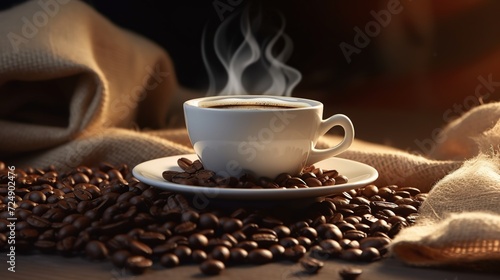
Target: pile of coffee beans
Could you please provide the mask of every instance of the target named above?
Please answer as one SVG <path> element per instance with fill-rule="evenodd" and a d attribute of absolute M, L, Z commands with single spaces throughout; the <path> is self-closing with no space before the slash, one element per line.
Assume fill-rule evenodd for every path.
<path fill-rule="evenodd" d="M 256 177 L 250 174 L 246 174 L 240 177 L 224 177 L 216 175 L 213 171 L 205 169 L 199 160 L 192 161 L 186 158 L 179 158 L 177 162 L 179 166 L 184 172 L 170 170 L 166 170 L 161 174 L 165 180 L 175 183 L 185 185 L 209 187 L 228 188 L 263 189 L 292 189 L 316 187 L 344 184 L 348 182 L 348 178 L 340 173 L 336 170 L 324 170 L 313 165 L 305 167 L 299 175 L 283 173 L 273 179 L 262 177 Z"/>
<path fill-rule="evenodd" d="M 30 252 L 47 253 L 56 253 L 66 256 L 79 256 L 94 260 L 109 260 L 117 267 L 126 269 L 135 274 L 142 273 L 154 265 L 169 268 L 190 263 L 198 263 L 202 273 L 209 275 L 219 274 L 227 267 L 243 264 L 259 265 L 271 262 L 299 262 L 306 273 L 318 273 L 327 259 L 341 259 L 353 262 L 372 262 L 384 257 L 393 237 L 402 229 L 413 224 L 418 215 L 417 210 L 427 196 L 416 188 L 391 185 L 380 187 L 371 185 L 330 196 L 301 208 L 273 208 L 253 207 L 238 208 L 209 204 L 205 209 L 196 209 L 190 197 L 161 190 L 138 181 L 125 164 L 115 166 L 104 162 L 92 167 L 80 166 L 68 172 L 58 172 L 54 167 L 15 169 L 15 195 L 11 196 L 7 183 L 12 179 L 6 166 L 0 161 L 0 247 L 2 251 L 8 250 L 10 206 L 15 208 L 16 253 Z M 350 277 L 361 272 L 342 271 Z"/>

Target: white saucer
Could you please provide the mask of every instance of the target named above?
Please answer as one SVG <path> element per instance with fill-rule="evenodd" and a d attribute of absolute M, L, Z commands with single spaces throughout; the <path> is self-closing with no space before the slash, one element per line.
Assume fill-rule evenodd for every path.
<path fill-rule="evenodd" d="M 189 158 L 194 161 L 199 158 L 194 154 L 187 154 L 155 159 L 144 162 L 134 167 L 132 171 L 134 176 L 141 181 L 147 184 L 166 190 L 186 194 L 202 196 L 209 199 L 227 199 L 250 200 L 278 200 L 310 198 L 326 196 L 352 189 L 364 186 L 376 180 L 378 176 L 377 170 L 370 166 L 356 161 L 333 157 L 319 162 L 313 165 L 325 169 L 335 169 L 341 174 L 347 176 L 349 180 L 347 184 L 300 189 L 248 189 L 226 188 L 216 188 L 182 185 L 166 181 L 162 176 L 163 171 L 167 170 L 182 171 L 177 164 L 177 160 L 181 157 Z"/>

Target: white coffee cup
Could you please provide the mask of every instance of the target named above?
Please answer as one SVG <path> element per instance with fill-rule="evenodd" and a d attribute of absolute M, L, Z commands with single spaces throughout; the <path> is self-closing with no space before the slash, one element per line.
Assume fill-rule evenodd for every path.
<path fill-rule="evenodd" d="M 318 101 L 301 98 L 277 96 L 248 95 L 214 96 L 188 100 L 184 104 L 184 111 L 187 129 L 190 139 L 195 151 L 205 168 L 213 171 L 222 176 L 233 176 L 238 177 L 245 173 L 274 178 L 282 173 L 297 174 L 306 166 L 336 155 L 348 149 L 354 138 L 354 129 L 352 123 L 348 117 L 339 113 L 323 120 L 323 104 Z M 333 126 L 341 126 L 344 131 L 344 139 L 334 147 L 316 150 L 315 146 L 320 136 L 325 135 Z"/>

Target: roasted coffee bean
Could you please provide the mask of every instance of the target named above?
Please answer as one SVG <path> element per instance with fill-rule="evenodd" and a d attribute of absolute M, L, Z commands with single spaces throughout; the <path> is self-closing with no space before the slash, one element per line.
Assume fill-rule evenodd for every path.
<path fill-rule="evenodd" d="M 36 228 L 43 229 L 47 228 L 51 226 L 51 222 L 48 219 L 34 215 L 31 215 L 26 218 L 26 222 L 31 226 Z"/>
<path fill-rule="evenodd" d="M 238 219 L 234 218 L 229 218 L 222 222 L 222 227 L 223 231 L 227 233 L 231 233 L 238 230 L 242 229 L 243 225 L 242 221 Z"/>
<path fill-rule="evenodd" d="M 251 239 L 257 243 L 259 247 L 263 248 L 267 248 L 272 245 L 277 243 L 278 242 L 278 238 L 274 235 L 269 233 L 257 233 L 252 235 Z"/>
<path fill-rule="evenodd" d="M 417 213 L 418 210 L 413 206 L 412 205 L 400 204 L 395 210 L 394 208 L 394 213 L 403 217 L 405 217 L 411 214 L 416 213 Z"/>
<path fill-rule="evenodd" d="M 237 239 L 233 237 L 233 235 L 226 233 L 224 233 L 221 237 L 222 240 L 226 240 L 230 242 L 233 245 L 231 246 L 235 246 L 238 242 L 238 240 Z"/>
<path fill-rule="evenodd" d="M 47 240 L 42 240 L 38 239 L 34 244 L 35 247 L 40 250 L 40 251 L 49 253 L 55 249 L 56 247 L 56 243 L 55 241 Z M 2 242 L 4 241 L 0 240 L 0 244 L 2 244 Z"/>
<path fill-rule="evenodd" d="M 398 216 L 395 216 L 388 218 L 387 222 L 391 224 L 394 224 L 398 222 L 407 222 L 407 221 L 404 217 Z"/>
<path fill-rule="evenodd" d="M 229 259 L 232 263 L 239 264 L 244 263 L 246 260 L 248 256 L 248 252 L 245 249 L 241 248 L 232 248 L 228 251 L 230 251 L 230 255 Z"/>
<path fill-rule="evenodd" d="M 89 183 L 90 179 L 89 178 L 86 174 L 79 172 L 74 174 L 73 174 L 72 178 L 73 178 L 75 184 L 84 183 Z"/>
<path fill-rule="evenodd" d="M 335 240 L 329 239 L 325 239 L 320 242 L 319 245 L 323 251 L 323 253 L 328 255 L 330 257 L 335 257 L 339 255 L 341 253 L 342 249 L 341 245 Z"/>
<path fill-rule="evenodd" d="M 108 255 L 108 251 L 105 245 L 101 242 L 96 240 L 91 240 L 93 241 L 88 242 L 85 248 L 85 252 L 88 257 L 92 259 L 96 259 L 97 260 L 106 258 Z"/>
<path fill-rule="evenodd" d="M 15 229 L 18 231 L 22 230 L 26 228 L 32 228 L 32 227 L 29 223 L 25 221 L 20 221 L 22 222 L 17 222 L 15 225 Z"/>
<path fill-rule="evenodd" d="M 403 221 L 401 222 L 397 222 L 391 226 L 388 232 L 387 233 L 389 237 L 394 238 L 401 230 L 409 225 L 407 222 Z"/>
<path fill-rule="evenodd" d="M 34 215 L 41 216 L 50 209 L 50 206 L 45 204 L 39 204 L 35 206 L 34 206 L 32 210 L 32 212 Z"/>
<path fill-rule="evenodd" d="M 357 248 L 349 248 L 351 249 L 346 249 L 341 252 L 339 256 L 341 260 L 342 259 L 348 261 L 357 261 L 361 260 L 361 258 L 362 250 Z"/>
<path fill-rule="evenodd" d="M 195 173 L 192 171 L 195 171 L 192 167 L 193 162 L 190 160 L 186 158 L 179 158 L 177 161 L 178 166 L 183 170 L 189 173 Z M 189 172 L 190 171 L 192 172 Z"/>
<path fill-rule="evenodd" d="M 367 237 L 367 235 L 365 232 L 358 230 L 349 230 L 345 232 L 344 233 L 344 238 L 345 238 L 352 240 L 360 240 Z"/>
<path fill-rule="evenodd" d="M 36 206 L 38 205 L 38 203 L 28 200 L 23 200 L 18 204 L 18 208 L 20 209 L 31 210 Z"/>
<path fill-rule="evenodd" d="M 240 242 L 237 244 L 236 245 L 237 248 L 242 248 L 246 250 L 247 251 L 252 251 L 254 249 L 258 248 L 258 246 L 257 242 L 250 240 L 247 240 Z"/>
<path fill-rule="evenodd" d="M 286 248 L 279 244 L 275 244 L 271 246 L 267 249 L 273 254 L 273 258 L 274 260 L 278 260 L 282 258 L 284 254 Z"/>
<path fill-rule="evenodd" d="M 305 228 L 301 228 L 298 233 L 299 233 L 300 236 L 306 237 L 310 239 L 316 239 L 318 235 L 316 230 L 314 228 L 310 227 L 303 227 Z"/>
<path fill-rule="evenodd" d="M 224 246 L 217 246 L 211 251 L 210 256 L 212 259 L 221 260 L 219 261 L 225 262 L 229 260 L 230 256 L 230 252 L 228 248 Z"/>
<path fill-rule="evenodd" d="M 369 185 L 361 189 L 361 194 L 366 197 L 373 197 L 374 195 L 378 195 L 378 191 L 379 191 L 378 187 L 375 185 Z"/>
<path fill-rule="evenodd" d="M 181 214 L 181 222 L 189 222 L 198 223 L 200 216 L 197 211 L 190 210 L 185 212 Z"/>
<path fill-rule="evenodd" d="M 173 231 L 177 234 L 183 235 L 187 235 L 186 236 L 191 234 L 195 231 L 197 226 L 195 223 L 191 222 L 183 222 L 175 227 Z"/>
<path fill-rule="evenodd" d="M 418 209 L 427 196 L 415 188 L 390 185 L 382 187 L 371 185 L 358 189 L 352 189 L 311 204 L 302 211 L 292 209 L 285 211 L 268 211 L 264 209 L 240 208 L 231 211 L 209 207 L 205 213 L 195 210 L 191 201 L 181 195 L 159 190 L 135 179 L 126 165 L 105 165 L 104 169 L 79 167 L 66 173 L 58 173 L 54 170 L 38 170 L 32 167 L 17 185 L 15 200 L 17 204 L 15 214 L 18 219 L 16 226 L 20 247 L 36 249 L 45 253 L 55 249 L 68 257 L 84 251 L 90 259 L 101 258 L 88 253 L 97 241 L 112 253 L 121 252 L 121 259 L 114 255 L 110 259 L 118 267 L 127 267 L 126 260 L 131 257 L 142 255 L 147 263 L 152 255 L 160 262 L 162 255 L 169 254 L 176 257 L 180 263 L 191 261 L 199 263 L 214 257 L 236 264 L 250 261 L 250 252 L 267 248 L 272 257 L 266 262 L 287 259 L 296 261 L 309 251 L 309 256 L 323 260 L 332 257 L 341 257 L 355 261 L 374 261 L 386 254 L 392 238 L 403 228 L 414 223 L 418 215 Z M 283 174 L 274 180 L 246 175 L 240 178 L 221 178 L 208 170 L 204 170 L 199 161 L 185 162 L 189 172 L 164 172 L 168 180 L 177 179 L 195 180 L 197 184 L 210 187 L 263 188 L 277 188 L 287 186 L 295 188 L 304 187 L 319 187 L 318 182 L 325 186 L 335 182 L 329 178 L 337 178 L 340 184 L 343 180 L 339 172 L 309 166 L 298 176 Z M 6 188 L 0 187 L 0 239 L 0 245 L 5 246 L 9 213 L 6 208 Z"/>
<path fill-rule="evenodd" d="M 286 179 L 283 184 L 285 187 L 289 188 L 294 186 L 303 185 L 307 186 L 306 182 L 300 178 L 298 177 L 292 177 L 287 179 Z"/>
<path fill-rule="evenodd" d="M 174 176 L 178 175 L 181 172 L 175 171 L 173 171 L 167 170 L 162 172 L 162 177 L 166 180 L 171 182 Z"/>
<path fill-rule="evenodd" d="M 176 254 L 171 253 L 167 253 L 163 255 L 162 255 L 160 259 L 160 264 L 165 267 L 170 268 L 178 266 L 180 263 L 180 261 Z"/>
<path fill-rule="evenodd" d="M 56 235 L 58 239 L 63 239 L 70 236 L 76 236 L 78 233 L 78 229 L 74 226 L 72 224 L 68 224 L 59 229 L 59 230 Z"/>
<path fill-rule="evenodd" d="M 116 266 L 116 267 L 121 268 L 125 267 L 128 258 L 132 256 L 132 255 L 129 251 L 125 250 L 116 250 L 118 251 L 114 252 L 111 258 L 112 263 Z"/>
<path fill-rule="evenodd" d="M 204 213 L 199 216 L 198 225 L 201 229 L 215 229 L 218 227 L 219 223 L 219 218 L 215 215 L 211 213 Z"/>
<path fill-rule="evenodd" d="M 132 239 L 128 242 L 128 246 L 132 254 L 136 255 L 147 256 L 145 257 L 152 255 L 153 252 L 151 248 L 146 244 L 137 240 Z"/>
<path fill-rule="evenodd" d="M 80 250 L 83 245 L 82 243 L 77 242 L 78 240 L 73 236 L 72 236 L 64 238 L 56 243 L 56 247 L 57 251 L 64 255 L 71 255 L 73 252 L 73 250 Z M 98 258 L 101 258 L 102 255 L 106 256 L 107 255 L 107 251 L 106 247 L 102 248 L 101 248 L 94 244 L 95 245 L 90 245 L 90 255 L 91 259 L 94 254 L 97 254 Z M 87 253 L 87 256 L 89 256 L 89 253 Z M 87 243 L 84 244 L 88 245 Z M 95 241 L 98 242 L 100 241 Z"/>
<path fill-rule="evenodd" d="M 351 230 L 355 230 L 355 226 L 353 224 L 345 222 L 346 221 L 341 222 L 336 224 L 339 229 L 343 232 L 349 231 Z"/>
<path fill-rule="evenodd" d="M 211 250 L 217 246 L 224 246 L 228 248 L 232 248 L 233 246 L 231 242 L 230 241 L 219 238 L 211 238 L 213 239 L 209 239 L 209 241 L 206 247 L 206 250 L 209 251 Z"/>
<path fill-rule="evenodd" d="M 343 249 L 359 249 L 360 246 L 359 241 L 356 240 L 344 239 L 339 242 L 341 245 Z"/>
<path fill-rule="evenodd" d="M 362 231 L 368 234 L 369 232 L 370 234 L 370 230 L 372 228 L 368 225 L 361 223 L 359 223 L 355 225 L 356 230 Z"/>
<path fill-rule="evenodd" d="M 305 247 L 307 249 L 309 249 L 311 246 L 313 242 L 312 241 L 312 240 L 304 236 L 301 236 L 297 238 L 297 239 L 299 243 L 299 245 L 301 245 Z"/>
<path fill-rule="evenodd" d="M 359 241 L 360 245 L 360 248 L 363 249 L 371 247 L 378 249 L 382 249 L 387 247 L 390 243 L 392 241 L 388 238 L 384 237 L 375 237 L 371 236 L 373 237 L 369 237 L 362 239 L 364 240 Z"/>
<path fill-rule="evenodd" d="M 224 263 L 218 260 L 210 259 L 207 260 L 201 263 L 200 268 L 201 272 L 206 275 L 217 275 L 221 273 L 225 268 L 225 267 Z"/>
<path fill-rule="evenodd" d="M 321 261 L 314 258 L 309 257 L 305 257 L 300 260 L 300 263 L 306 273 L 313 274 L 317 273 L 324 265 L 325 264 Z"/>
<path fill-rule="evenodd" d="M 259 225 L 255 223 L 246 223 L 241 229 L 241 230 L 245 235 L 249 235 L 249 236 L 253 234 L 259 229 Z"/>
<path fill-rule="evenodd" d="M 195 233 L 191 235 L 190 235 L 188 239 L 189 245 L 192 248 L 197 249 L 201 249 L 205 248 L 208 244 L 208 239 L 206 236 L 199 233 Z"/>
<path fill-rule="evenodd" d="M 372 262 L 380 259 L 381 257 L 379 250 L 378 250 L 375 248 L 371 247 L 367 247 L 367 248 L 362 249 L 362 254 L 361 252 L 360 259 L 361 261 Z"/>
<path fill-rule="evenodd" d="M 335 177 L 334 176 L 335 182 L 336 185 L 343 184 L 344 184 L 348 182 L 348 178 L 344 175 L 339 175 Z"/>
<path fill-rule="evenodd" d="M 251 263 L 259 265 L 271 262 L 273 258 L 273 254 L 270 250 L 261 248 L 259 248 L 252 250 L 248 255 L 248 259 Z"/>
<path fill-rule="evenodd" d="M 39 204 L 42 204 L 46 202 L 47 197 L 43 192 L 39 191 L 33 191 L 28 193 L 27 193 L 24 198 L 24 199 L 32 201 Z"/>
<path fill-rule="evenodd" d="M 390 230 L 390 226 L 388 224 L 385 220 L 380 219 L 371 225 L 370 230 L 371 233 L 377 232 L 381 232 L 386 233 Z"/>
<path fill-rule="evenodd" d="M 150 246 L 155 246 L 155 245 L 163 243 L 166 239 L 165 235 L 161 233 L 157 232 L 144 232 L 140 234 L 139 234 L 137 238 L 142 242 Z"/>
<path fill-rule="evenodd" d="M 308 178 L 304 180 L 306 184 L 310 187 L 315 187 L 322 186 L 322 182 L 318 179 L 314 177 L 309 177 L 311 178 Z"/>
<path fill-rule="evenodd" d="M 353 225 L 355 225 L 359 223 L 360 222 L 360 218 L 357 216 L 349 216 L 344 219 L 344 221 Z"/>
<path fill-rule="evenodd" d="M 344 267 L 346 268 L 342 268 L 339 272 L 339 275 L 345 280 L 354 280 L 358 278 L 362 273 L 363 272 L 362 269 L 353 267 Z"/>
<path fill-rule="evenodd" d="M 173 252 L 178 245 L 177 243 L 173 242 L 167 242 L 160 245 L 154 247 L 152 250 L 153 255 L 162 255 L 166 253 Z"/>
<path fill-rule="evenodd" d="M 306 251 L 307 251 L 305 247 L 301 245 L 296 245 L 285 249 L 284 256 L 288 260 L 296 262 L 297 261 L 305 255 Z"/>
<path fill-rule="evenodd" d="M 15 216 L 20 219 L 23 220 L 27 220 L 28 217 L 32 215 L 32 212 L 29 210 L 24 209 L 20 208 L 16 208 L 15 211 Z"/>
<path fill-rule="evenodd" d="M 187 262 L 191 258 L 192 250 L 192 249 L 187 246 L 183 245 L 179 245 L 174 249 L 174 253 L 179 259 L 181 263 Z"/>
<path fill-rule="evenodd" d="M 199 250 L 193 250 L 191 256 L 193 262 L 197 263 L 201 263 L 206 260 L 208 259 L 207 253 L 205 251 L 201 250 L 197 249 Z"/>
<path fill-rule="evenodd" d="M 131 273 L 136 274 L 142 274 L 146 269 L 150 268 L 153 264 L 152 260 L 148 259 L 143 256 L 132 256 L 126 259 L 126 266 Z"/>
<path fill-rule="evenodd" d="M 286 248 L 292 247 L 299 244 L 298 240 L 296 238 L 292 237 L 286 237 L 279 240 L 279 244 Z"/>
<path fill-rule="evenodd" d="M 37 230 L 32 228 L 25 228 L 19 231 L 19 236 L 21 239 L 28 240 L 32 241 L 33 240 L 37 239 L 39 235 Z"/>

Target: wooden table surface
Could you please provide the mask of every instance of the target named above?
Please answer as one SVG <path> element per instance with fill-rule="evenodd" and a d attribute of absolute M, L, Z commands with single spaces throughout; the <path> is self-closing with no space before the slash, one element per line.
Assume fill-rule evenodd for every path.
<path fill-rule="evenodd" d="M 16 273 L 7 271 L 6 254 L 2 252 L 0 259 L 0 279 L 25 280 L 31 279 L 42 280 L 93 279 L 123 280 L 184 279 L 249 279 L 256 279 L 260 280 L 273 279 L 279 280 L 322 279 L 334 280 L 341 279 L 338 273 L 340 269 L 346 266 L 353 266 L 362 268 L 363 272 L 357 280 L 375 280 L 400 279 L 419 280 L 423 279 L 448 280 L 461 280 L 472 279 L 477 280 L 500 279 L 500 274 L 479 272 L 438 269 L 416 268 L 406 266 L 393 257 L 369 264 L 363 263 L 348 263 L 336 260 L 326 260 L 324 268 L 314 275 L 303 274 L 300 264 L 288 262 L 280 262 L 257 266 L 251 265 L 246 265 L 227 267 L 219 276 L 206 276 L 201 274 L 197 265 L 186 265 L 171 269 L 164 268 L 157 264 L 151 269 L 140 275 L 132 275 L 114 267 L 109 261 L 94 262 L 78 257 L 68 258 L 56 255 L 19 255 L 16 259 Z"/>

